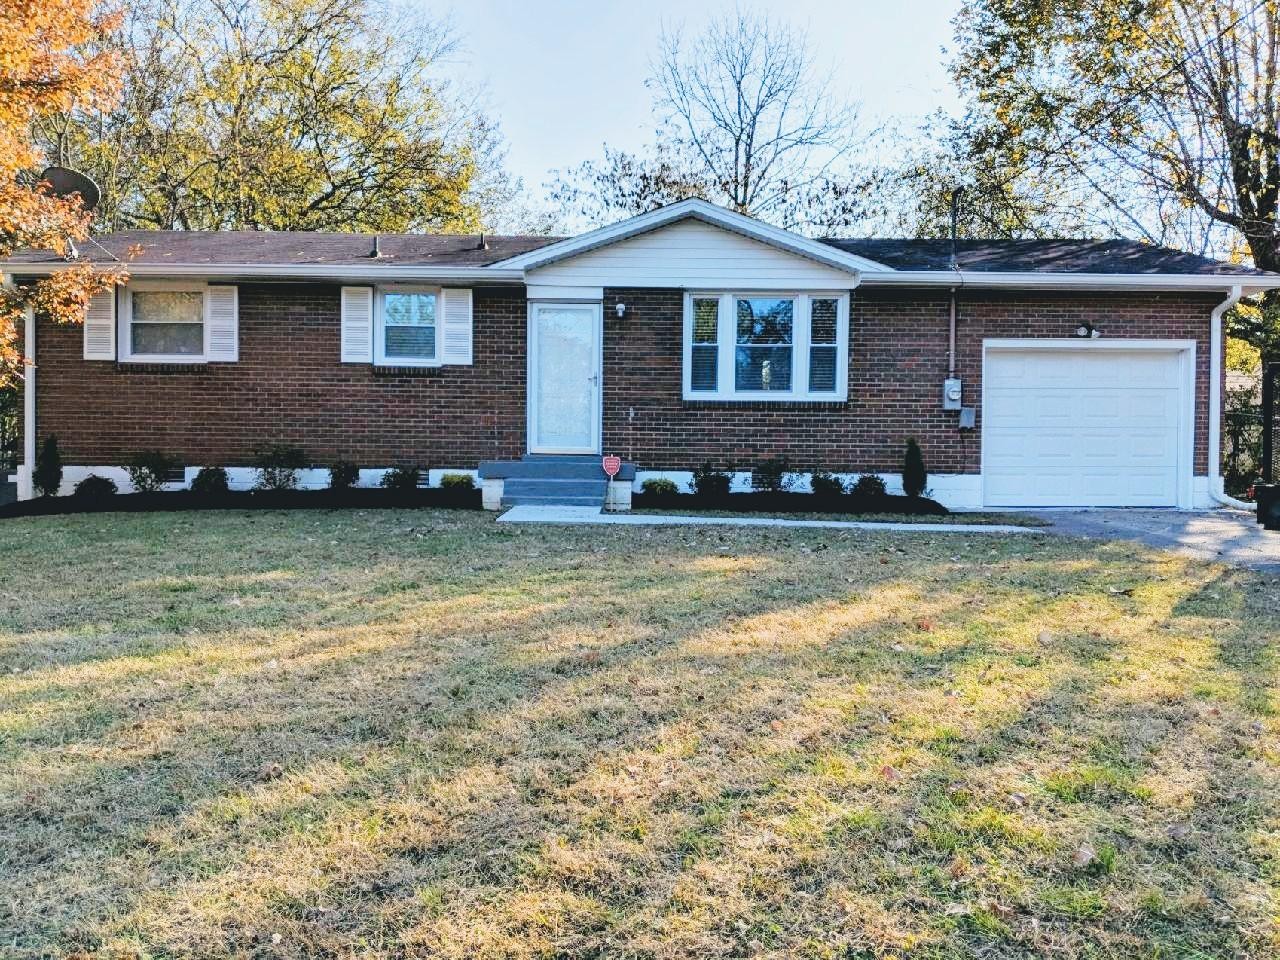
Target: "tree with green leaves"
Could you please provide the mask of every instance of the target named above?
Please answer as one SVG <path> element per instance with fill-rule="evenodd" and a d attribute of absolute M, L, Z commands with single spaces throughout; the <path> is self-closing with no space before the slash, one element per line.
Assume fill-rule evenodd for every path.
<path fill-rule="evenodd" d="M 439 62 L 455 48 L 450 27 L 381 0 L 147 0 L 132 6 L 118 50 L 126 65 L 123 97 L 112 109 L 72 109 L 38 124 L 47 153 L 93 174 L 104 187 L 105 199 L 99 222 L 108 228 L 275 229 L 368 231 L 475 230 L 481 226 L 486 201 L 496 203 L 494 173 L 503 158 L 495 129 L 475 108 L 435 79 Z"/>
<path fill-rule="evenodd" d="M 117 96 L 119 60 L 104 48 L 120 25 L 120 13 L 96 0 L 0 0 L 0 259 L 23 247 L 42 247 L 66 254 L 88 236 L 91 220 L 79 194 L 57 196 L 38 173 L 51 158 L 32 135 L 33 125 L 79 106 L 101 109 Z M 11 388 L 24 378 L 27 359 L 22 354 L 20 326 L 28 311 L 34 311 L 57 323 L 82 323 L 91 297 L 125 278 L 123 269 L 97 270 L 85 263 L 20 286 L 0 286 L 0 390 Z"/>
<path fill-rule="evenodd" d="M 993 204 L 1002 190 L 1044 222 L 1107 235 L 1127 235 L 1204 254 L 1249 258 L 1262 269 L 1280 270 L 1280 3 L 1254 0 L 1043 0 L 968 0 L 958 17 L 954 77 L 969 99 L 970 111 L 955 135 L 955 154 L 988 175 L 971 189 L 972 203 Z M 1262 299 L 1260 313 L 1240 330 L 1273 351 L 1280 346 L 1280 295 Z"/>

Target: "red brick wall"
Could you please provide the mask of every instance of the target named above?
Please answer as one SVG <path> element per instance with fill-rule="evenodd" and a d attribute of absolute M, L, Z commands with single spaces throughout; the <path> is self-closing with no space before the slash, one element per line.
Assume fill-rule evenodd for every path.
<path fill-rule="evenodd" d="M 481 288 L 475 294 L 475 365 L 398 373 L 339 363 L 338 286 L 323 284 L 247 284 L 240 287 L 240 362 L 232 364 L 158 368 L 82 361 L 82 330 L 41 324 L 38 331 L 38 433 L 58 433 L 67 464 L 119 464 L 140 449 L 157 447 L 189 464 L 248 464 L 255 449 L 277 441 L 298 445 L 318 464 L 342 456 L 373 467 L 406 461 L 427 466 L 473 466 L 481 459 L 518 457 L 525 451 L 526 297 L 522 288 Z M 849 402 L 812 404 L 684 402 L 681 398 L 682 295 L 678 290 L 606 290 L 605 305 L 604 448 L 648 469 L 691 469 L 706 460 L 747 468 L 766 456 L 786 454 L 799 469 L 897 472 L 906 436 L 919 438 L 931 473 L 978 472 L 980 461 L 980 431 L 960 432 L 940 404 L 941 379 L 946 375 L 947 296 L 928 291 L 854 291 L 852 310 Z M 1205 473 L 1209 311 L 1219 298 L 1211 295 L 998 294 L 964 291 L 960 302 L 958 371 L 965 383 L 965 402 L 976 406 L 981 392 L 981 343 L 984 337 L 1068 337 L 1081 322 L 1093 322 L 1107 337 L 1186 338 L 1198 341 L 1196 473 Z M 614 304 L 627 303 L 626 319 L 616 319 Z"/>
<path fill-rule="evenodd" d="M 41 323 L 38 329 L 37 426 L 39 435 L 58 434 L 67 464 L 120 464 L 139 449 L 158 448 L 188 464 L 246 465 L 256 449 L 277 441 L 299 446 L 318 464 L 344 457 L 372 467 L 405 462 L 427 467 L 472 466 L 481 459 L 518 456 L 525 450 L 525 293 L 523 288 L 477 288 L 474 297 L 474 365 L 393 372 L 339 362 L 339 286 L 327 284 L 244 284 L 240 286 L 240 362 L 193 366 L 143 367 L 82 359 L 82 329 Z"/>
<path fill-rule="evenodd" d="M 605 296 L 604 442 L 606 449 L 648 468 L 690 469 L 707 460 L 744 468 L 772 455 L 788 455 L 797 469 L 820 467 L 837 472 L 899 472 L 906 437 L 918 437 L 932 473 L 977 473 L 980 469 L 980 429 L 958 431 L 955 414 L 941 410 L 941 386 L 947 370 L 949 304 L 945 292 L 856 290 L 851 303 L 849 398 L 845 403 L 718 402 L 682 400 L 682 293 L 677 290 L 609 289 Z M 1196 339 L 1197 344 L 1196 474 L 1206 473 L 1209 312 L 1220 296 L 1162 294 L 998 293 L 962 291 L 959 308 L 957 373 L 964 381 L 965 405 L 980 406 L 983 338 L 999 337 L 1068 338 L 1082 322 L 1091 322 L 1110 338 Z M 627 318 L 616 320 L 613 307 L 619 301 L 627 303 Z"/>

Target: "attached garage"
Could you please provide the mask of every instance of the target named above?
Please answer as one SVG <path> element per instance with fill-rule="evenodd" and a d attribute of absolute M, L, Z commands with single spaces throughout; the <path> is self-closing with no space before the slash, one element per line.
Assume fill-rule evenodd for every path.
<path fill-rule="evenodd" d="M 1193 446 L 1195 341 L 1045 340 L 989 340 L 984 345 L 982 463 L 985 505 L 992 507 L 1167 507 L 1190 506 Z"/>

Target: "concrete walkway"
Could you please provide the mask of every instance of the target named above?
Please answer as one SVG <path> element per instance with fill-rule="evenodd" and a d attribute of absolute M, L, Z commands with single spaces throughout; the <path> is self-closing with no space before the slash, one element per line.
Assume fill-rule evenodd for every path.
<path fill-rule="evenodd" d="M 1280 574 L 1280 532 L 1268 532 L 1257 524 L 1253 514 L 1227 509 L 1202 512 L 1189 512 L 1170 510 L 1100 510 L 1056 510 L 1034 512 L 1054 524 L 1042 531 L 1052 534 L 1138 541 L 1156 547 L 1176 550 L 1201 559 L 1214 560 Z"/>
<path fill-rule="evenodd" d="M 586 524 L 645 526 L 733 526 L 799 528 L 857 529 L 925 533 L 992 534 L 1014 534 L 1044 532 L 1044 528 L 994 524 L 917 523 L 849 521 L 740 516 L 739 517 L 608 513 L 594 507 L 518 505 L 499 516 L 497 522 L 514 523 Z"/>

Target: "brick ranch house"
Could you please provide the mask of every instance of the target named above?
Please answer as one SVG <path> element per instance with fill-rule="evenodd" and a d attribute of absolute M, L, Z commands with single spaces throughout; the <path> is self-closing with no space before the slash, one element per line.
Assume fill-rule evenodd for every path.
<path fill-rule="evenodd" d="M 684 482 L 702 462 L 738 470 L 737 484 L 765 457 L 787 456 L 802 490 L 810 470 L 883 474 L 891 489 L 899 484 L 904 441 L 914 435 L 925 453 L 933 496 L 952 508 L 1071 506 L 1207 507 L 1222 495 L 1219 450 L 1223 377 L 1222 313 L 1241 296 L 1280 285 L 1280 276 L 1128 241 L 960 241 L 953 264 L 948 241 L 809 239 L 694 199 L 572 238 L 221 232 L 122 232 L 82 246 L 83 260 L 128 260 L 129 284 L 95 300 L 83 327 L 27 320 L 24 350 L 36 363 L 26 383 L 21 497 L 29 497 L 37 441 L 56 434 L 64 454 L 66 488 L 93 472 L 127 485 L 121 465 L 142 449 L 160 449 L 186 463 L 185 482 L 202 466 L 227 466 L 234 484 L 249 484 L 255 451 L 277 443 L 300 447 L 318 468 L 341 458 L 361 464 L 363 484 L 391 465 L 481 474 L 490 506 L 513 491 L 519 463 L 540 462 L 544 478 L 572 458 L 616 454 L 635 467 L 633 484 L 659 474 Z M 0 264 L 8 282 L 17 282 L 67 266 L 50 252 L 25 251 Z M 303 472 L 305 484 L 323 484 L 323 469 Z M 630 482 L 609 492 L 625 505 Z"/>

